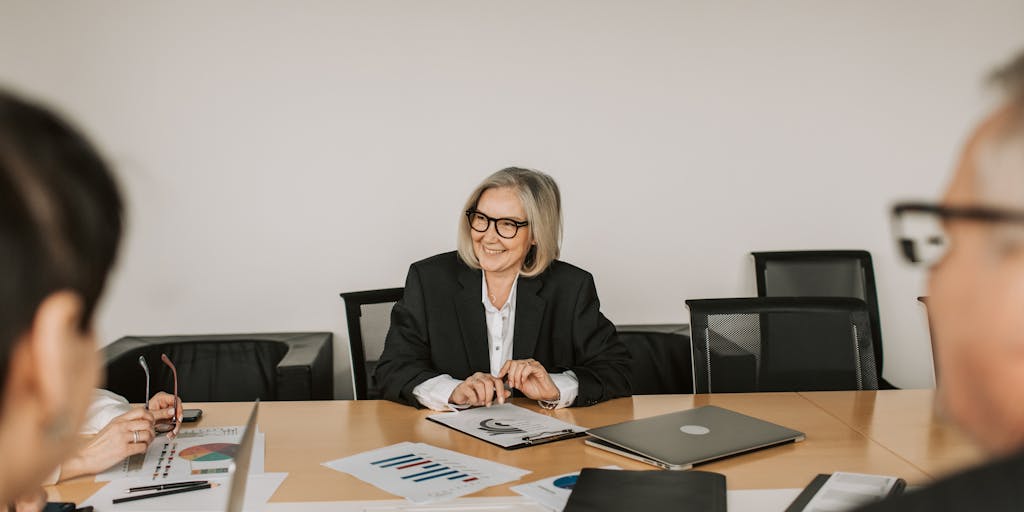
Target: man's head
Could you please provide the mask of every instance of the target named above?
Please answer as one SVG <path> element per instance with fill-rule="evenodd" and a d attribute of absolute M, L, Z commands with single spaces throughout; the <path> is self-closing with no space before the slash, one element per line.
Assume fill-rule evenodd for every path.
<path fill-rule="evenodd" d="M 104 162 L 81 134 L 52 112 L 0 90 L 0 319 L 0 452 L 4 453 L 6 471 L 0 468 L 0 498 L 8 498 L 37 483 L 70 452 L 94 387 L 99 383 L 99 367 L 92 327 L 93 312 L 114 261 L 122 231 L 122 203 L 116 186 Z"/>
<path fill-rule="evenodd" d="M 1006 97 L 1002 105 L 979 126 L 967 143 L 955 175 L 943 200 L 943 207 L 960 211 L 961 215 L 945 215 L 942 222 L 949 248 L 930 274 L 928 307 L 935 344 L 940 393 L 948 413 L 987 449 L 995 453 L 1004 453 L 1024 447 L 1024 276 L 1024 215 L 1014 215 L 1024 211 L 1024 58 L 1023 54 L 994 76 Z"/>

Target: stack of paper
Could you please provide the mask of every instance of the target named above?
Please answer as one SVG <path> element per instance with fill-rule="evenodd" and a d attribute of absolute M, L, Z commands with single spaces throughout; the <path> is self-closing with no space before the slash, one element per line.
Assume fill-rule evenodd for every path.
<path fill-rule="evenodd" d="M 577 471 L 512 487 L 511 490 L 533 500 L 551 510 L 561 512 L 565 507 L 574 486 L 581 472 Z M 610 465 L 601 468 L 608 469 L 620 470 L 620 466 Z"/>
<path fill-rule="evenodd" d="M 442 501 L 472 493 L 488 487 L 516 480 L 529 473 L 529 471 L 439 448 L 423 443 L 405 442 L 324 463 L 327 467 L 350 474 L 381 489 L 420 504 Z"/>
<path fill-rule="evenodd" d="M 245 426 L 183 429 L 173 441 L 160 436 L 151 444 L 144 455 L 131 457 L 97 476 L 96 480 L 110 482 L 82 504 L 92 506 L 97 510 L 109 510 L 114 506 L 118 512 L 187 510 L 192 511 L 220 511 L 224 509 L 230 491 L 231 469 Z M 245 498 L 245 510 L 261 510 L 286 477 L 288 473 L 264 473 L 265 447 L 265 433 L 256 432 L 253 441 L 253 449 Z M 136 494 L 127 492 L 128 488 L 172 483 L 184 481 L 206 481 L 214 484 L 214 488 L 145 499 L 112 505 L 112 500 Z"/>

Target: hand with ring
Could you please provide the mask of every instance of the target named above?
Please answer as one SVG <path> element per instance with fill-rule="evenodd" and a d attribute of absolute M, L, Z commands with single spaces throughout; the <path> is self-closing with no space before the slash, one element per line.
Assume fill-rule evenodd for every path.
<path fill-rule="evenodd" d="M 83 475 L 100 473 L 129 456 L 145 452 L 155 436 L 154 426 L 157 420 L 156 416 L 166 419 L 173 415 L 173 410 L 151 411 L 138 407 L 113 419 L 102 430 L 89 440 L 87 445 L 76 455 L 61 465 L 61 481 Z"/>
<path fill-rule="evenodd" d="M 526 397 L 534 400 L 555 401 L 560 398 L 560 391 L 542 364 L 532 358 L 523 360 L 509 360 L 502 367 L 498 374 L 497 378 L 506 380 L 511 388 L 519 389 Z"/>
<path fill-rule="evenodd" d="M 479 406 L 489 406 L 495 401 L 500 404 L 504 403 L 507 398 L 511 396 L 511 392 L 505 389 L 504 384 L 500 379 L 483 372 L 477 372 L 458 385 L 452 393 L 449 399 L 449 403 L 458 405 Z"/>

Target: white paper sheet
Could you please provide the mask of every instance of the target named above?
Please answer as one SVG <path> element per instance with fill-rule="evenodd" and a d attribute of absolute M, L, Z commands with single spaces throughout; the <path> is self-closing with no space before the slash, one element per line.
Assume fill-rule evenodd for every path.
<path fill-rule="evenodd" d="M 129 496 L 125 491 L 129 488 L 140 485 L 138 481 L 123 479 L 109 483 L 79 506 L 93 506 L 96 512 L 170 512 L 174 511 L 205 512 L 220 512 L 224 510 L 229 495 L 230 477 L 202 478 L 221 485 L 215 488 L 117 504 L 112 504 L 112 499 Z M 285 479 L 289 473 L 263 473 L 261 474 L 250 474 L 246 488 L 244 510 L 249 511 L 261 511 L 273 494 Z"/>
<path fill-rule="evenodd" d="M 516 480 L 529 473 L 529 471 L 439 448 L 423 443 L 405 442 L 323 463 L 326 467 L 350 474 L 381 489 L 419 504 L 443 501 L 479 491 L 484 488 Z"/>
<path fill-rule="evenodd" d="M 436 505 L 416 505 L 404 500 L 382 500 L 319 502 L 295 502 L 267 503 L 263 512 L 430 512 L 444 510 L 448 511 L 467 512 L 479 511 L 484 512 L 545 512 L 549 509 L 527 498 L 526 497 L 472 497 L 460 498 Z M 741 490 L 727 491 L 728 512 L 783 512 L 803 489 L 789 489 Z"/>
<path fill-rule="evenodd" d="M 860 506 L 880 500 L 888 495 L 899 478 L 889 476 L 841 472 L 834 472 L 806 506 L 805 510 L 809 512 L 825 512 L 845 510 L 851 510 Z"/>
<path fill-rule="evenodd" d="M 436 421 L 483 440 L 505 447 L 520 445 L 530 440 L 542 441 L 546 437 L 587 431 L 587 429 L 511 404 L 507 403 L 427 416 L 432 420 Z"/>
<path fill-rule="evenodd" d="M 441 504 L 427 505 L 417 505 L 404 500 L 381 500 L 326 502 L 292 502 L 268 503 L 263 512 L 429 512 L 442 511 L 465 512 L 481 511 L 492 512 L 547 512 L 547 509 L 525 498 L 517 496 L 506 497 L 483 497 L 459 498 Z"/>
<path fill-rule="evenodd" d="M 577 471 L 511 487 L 511 490 L 535 501 L 546 508 L 557 512 L 561 512 L 566 505 L 572 490 L 581 472 Z M 600 467 L 604 469 L 622 470 L 619 466 L 612 465 Z"/>
<path fill-rule="evenodd" d="M 154 482 L 168 482 L 186 480 L 207 480 L 214 477 L 227 475 L 234 451 L 240 441 L 244 426 L 183 429 L 175 439 L 169 440 L 164 436 L 158 437 L 149 447 L 144 458 L 137 456 L 130 457 L 96 476 L 96 481 L 111 481 L 124 478 Z M 250 475 L 264 472 L 265 446 L 265 434 L 257 432 L 254 439 L 254 445 L 250 469 Z"/>

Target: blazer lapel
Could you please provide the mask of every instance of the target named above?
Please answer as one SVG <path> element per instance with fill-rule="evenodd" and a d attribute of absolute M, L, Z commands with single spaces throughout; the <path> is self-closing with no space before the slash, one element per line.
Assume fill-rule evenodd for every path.
<path fill-rule="evenodd" d="M 538 276 L 533 278 L 519 278 L 517 290 L 515 319 L 513 341 L 513 359 L 518 360 L 532 358 L 536 347 L 546 302 L 538 293 L 544 283 Z"/>
<path fill-rule="evenodd" d="M 463 289 L 455 295 L 455 305 L 463 341 L 470 366 L 471 373 L 477 371 L 490 372 L 490 363 L 488 353 L 488 341 L 486 331 L 486 322 L 481 299 L 481 271 L 466 267 L 459 273 L 459 281 Z"/>

